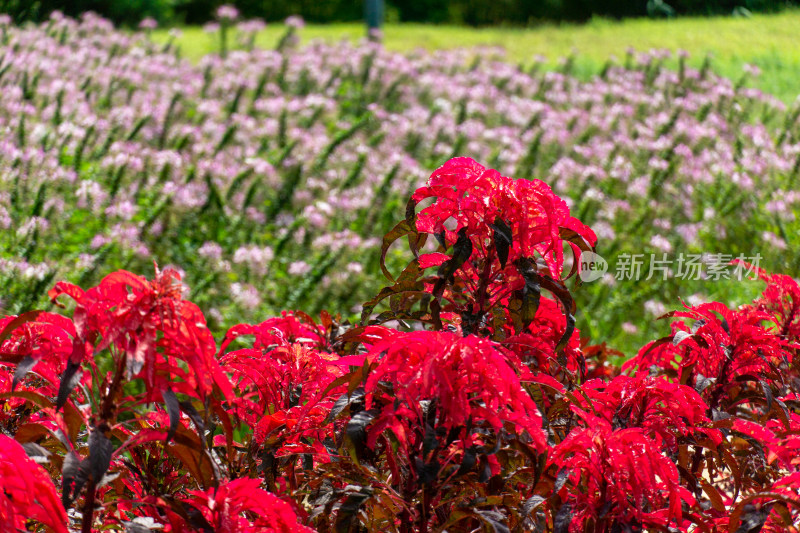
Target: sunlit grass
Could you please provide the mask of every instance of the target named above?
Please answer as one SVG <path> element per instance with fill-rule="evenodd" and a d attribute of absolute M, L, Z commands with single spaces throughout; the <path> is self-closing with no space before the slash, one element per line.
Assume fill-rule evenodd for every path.
<path fill-rule="evenodd" d="M 664 20 L 635 19 L 620 22 L 598 19 L 584 25 L 547 25 L 528 29 L 499 27 L 479 29 L 451 26 L 440 26 L 417 24 L 390 24 L 384 27 L 384 44 L 388 49 L 405 52 L 420 48 L 431 50 L 481 46 L 497 46 L 506 50 L 508 60 L 529 65 L 535 56 L 545 56 L 548 66 L 554 67 L 562 57 L 574 54 L 576 73 L 586 75 L 597 72 L 611 56 L 623 59 L 628 48 L 645 51 L 653 48 L 688 51 L 691 55 L 690 63 L 698 67 L 707 55 L 711 55 L 714 69 L 726 77 L 738 79 L 745 64 L 756 64 L 763 74 L 754 82 L 755 86 L 788 102 L 794 100 L 800 91 L 800 12 L 796 10 L 773 15 L 755 15 L 750 18 L 719 17 Z M 301 32 L 304 41 L 322 39 L 329 42 L 345 39 L 356 41 L 364 37 L 364 26 L 356 23 L 340 23 L 328 25 L 308 25 Z M 186 27 L 177 41 L 185 57 L 195 60 L 217 49 L 217 37 L 204 33 L 200 27 Z M 256 45 L 262 47 L 274 47 L 285 30 L 281 23 L 272 23 L 257 36 Z M 169 37 L 166 29 L 155 31 L 154 39 L 165 43 Z"/>

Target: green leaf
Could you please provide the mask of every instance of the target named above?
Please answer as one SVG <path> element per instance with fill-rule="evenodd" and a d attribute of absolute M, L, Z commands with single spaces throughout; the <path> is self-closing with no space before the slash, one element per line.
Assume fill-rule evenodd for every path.
<path fill-rule="evenodd" d="M 388 297 L 402 293 L 413 293 L 426 294 L 424 289 L 425 287 L 423 280 L 409 280 L 405 281 L 399 281 L 392 286 L 384 287 L 377 296 L 363 304 L 361 320 L 362 325 L 366 323 L 372 311 L 378 303 Z"/>
<path fill-rule="evenodd" d="M 417 231 L 415 225 L 407 220 L 404 220 L 399 223 L 383 237 L 381 249 L 380 266 L 384 276 L 392 282 L 395 282 L 395 280 L 385 265 L 386 254 L 393 243 L 402 237 L 409 235 L 417 236 Z"/>

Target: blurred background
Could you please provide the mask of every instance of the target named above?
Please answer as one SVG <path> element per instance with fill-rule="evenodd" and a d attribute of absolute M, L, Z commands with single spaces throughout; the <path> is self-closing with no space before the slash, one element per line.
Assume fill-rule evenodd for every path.
<path fill-rule="evenodd" d="M 386 22 L 415 22 L 479 26 L 494 25 L 530 26 L 543 23 L 564 21 L 575 22 L 585 21 L 595 17 L 623 18 L 632 17 L 662 17 L 692 15 L 722 15 L 729 14 L 743 16 L 759 12 L 775 12 L 800 4 L 798 0 L 508 0 L 395 0 L 386 2 Z M 216 8 L 226 2 L 218 0 L 0 0 L 0 11 L 11 15 L 16 21 L 27 20 L 39 21 L 45 19 L 55 8 L 72 17 L 91 10 L 121 25 L 136 25 L 143 17 L 153 17 L 162 24 L 194 24 L 203 23 L 211 19 Z M 281 20 L 290 15 L 299 15 L 311 23 L 348 22 L 361 20 L 364 16 L 364 2 L 349 0 L 239 0 L 234 3 L 244 18 L 259 17 L 269 21 Z"/>
<path fill-rule="evenodd" d="M 614 266 L 623 254 L 696 255 L 709 265 L 760 254 L 764 269 L 796 276 L 800 271 L 800 0 L 596 0 L 385 0 L 382 31 L 367 38 L 365 0 L 239 0 L 232 7 L 217 0 L 0 0 L 0 314 L 48 307 L 47 289 L 61 278 L 88 288 L 116 268 L 151 274 L 153 261 L 182 268 L 189 298 L 201 306 L 215 331 L 299 308 L 313 315 L 326 308 L 356 322 L 362 307 L 385 283 L 378 267 L 380 237 L 401 217 L 408 195 L 450 156 L 468 156 L 511 177 L 542 179 L 568 201 L 574 215 L 594 228 L 600 238 L 597 250 L 613 268 L 601 281 L 575 289 L 578 325 L 584 336 L 631 353 L 668 330 L 668 321 L 653 321 L 667 310 L 715 300 L 733 307 L 752 300 L 764 286 L 713 277 L 650 279 L 614 279 Z M 399 249 L 389 253 L 390 272 L 399 273 L 409 260 Z"/>

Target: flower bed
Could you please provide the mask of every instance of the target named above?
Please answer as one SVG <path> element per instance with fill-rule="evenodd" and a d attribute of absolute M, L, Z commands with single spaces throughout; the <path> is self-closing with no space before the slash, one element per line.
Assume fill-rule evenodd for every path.
<path fill-rule="evenodd" d="M 293 19 L 278 50 L 252 50 L 247 37 L 256 25 L 225 19 L 227 54 L 206 56 L 196 65 L 181 59 L 174 46 L 157 46 L 143 33 L 129 34 L 90 14 L 77 21 L 56 16 L 41 26 L 15 27 L 0 19 L 0 284 L 0 307 L 11 313 L 46 305 L 45 291 L 60 278 L 84 286 L 96 285 L 105 273 L 122 268 L 144 273 L 152 261 L 182 269 L 193 298 L 216 329 L 299 306 L 315 314 L 328 306 L 348 315 L 379 288 L 375 236 L 387 232 L 408 195 L 448 158 L 465 153 L 517 177 L 543 179 L 602 238 L 598 251 L 614 268 L 623 254 L 687 254 L 763 256 L 768 270 L 797 272 L 798 196 L 795 192 L 800 158 L 798 112 L 746 86 L 747 77 L 738 82 L 716 77 L 709 68 L 669 70 L 663 53 L 633 54 L 585 82 L 574 75 L 568 60 L 558 72 L 546 72 L 537 63 L 520 67 L 499 61 L 494 50 L 396 54 L 372 44 L 315 44 L 301 49 L 292 46 L 301 23 Z M 614 270 L 582 291 L 578 322 L 595 337 L 630 349 L 657 331 L 636 316 L 679 305 L 678 297 L 730 302 L 757 294 L 753 287 L 653 276 L 646 284 L 615 283 Z M 389 264 L 402 269 L 402 256 L 389 254 Z"/>
<path fill-rule="evenodd" d="M 67 312 L 30 311 L 0 320 L 0 474 L 0 522 L 6 530 L 228 532 L 265 531 L 795 531 L 800 516 L 799 399 L 800 286 L 791 277 L 756 271 L 767 288 L 755 302 L 733 309 L 714 301 L 672 313 L 672 334 L 647 345 L 621 368 L 611 362 L 612 349 L 581 339 L 575 325 L 575 298 L 564 282 L 581 269 L 565 269 L 564 247 L 577 258 L 598 248 L 596 233 L 572 216 L 565 202 L 541 181 L 513 180 L 464 157 L 442 165 L 410 198 L 404 217 L 383 239 L 383 254 L 400 239 L 408 243 L 407 265 L 396 278 L 381 260 L 389 284 L 366 304 L 359 324 L 322 311 L 318 321 L 299 311 L 229 329 L 218 347 L 199 308 L 186 299 L 177 271 L 157 269 L 152 281 L 126 271 L 113 272 L 89 290 L 61 281 L 47 294 Z"/>

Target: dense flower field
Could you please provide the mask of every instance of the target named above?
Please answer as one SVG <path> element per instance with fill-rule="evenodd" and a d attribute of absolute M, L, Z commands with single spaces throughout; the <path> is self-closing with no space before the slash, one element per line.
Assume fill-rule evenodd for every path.
<path fill-rule="evenodd" d="M 800 271 L 797 179 L 800 172 L 800 105 L 791 108 L 746 86 L 754 67 L 734 82 L 715 76 L 710 67 L 666 69 L 664 52 L 632 53 L 586 82 L 573 75 L 569 58 L 557 72 L 504 63 L 495 50 L 392 54 L 374 43 L 296 46 L 302 20 L 291 18 L 277 50 L 253 49 L 257 21 L 236 22 L 236 11 L 224 7 L 211 31 L 221 50 L 193 65 L 171 45 L 155 45 L 147 32 L 129 34 L 90 14 L 77 21 L 55 15 L 45 25 L 16 27 L 0 15 L 0 423 L 0 531 L 148 533 L 545 531 L 555 533 L 643 531 L 798 532 L 800 505 L 800 284 L 787 274 Z M 670 259 L 697 254 L 697 280 L 672 272 L 616 276 L 615 269 L 635 254 Z M 670 333 L 637 349 L 636 338 L 655 339 L 653 319 L 661 315 Z M 604 275 L 585 277 L 596 253 L 612 266 Z M 758 281 L 725 280 L 721 270 L 730 266 Z M 611 348 L 621 341 L 633 358 Z"/>
<path fill-rule="evenodd" d="M 302 22 L 293 19 L 278 50 L 252 50 L 246 37 L 260 26 L 247 21 L 236 26 L 225 12 L 226 55 L 209 55 L 196 64 L 181 60 L 175 48 L 154 45 L 146 35 L 117 32 L 108 22 L 88 14 L 79 21 L 54 16 L 47 25 L 19 27 L 0 19 L 0 227 L 0 308 L 11 314 L 46 305 L 45 290 L 60 278 L 87 287 L 115 268 L 146 272 L 153 260 L 176 267 L 213 326 L 222 328 L 295 307 L 317 314 L 324 306 L 356 317 L 359 305 L 378 289 L 376 236 L 386 232 L 405 198 L 448 158 L 466 153 L 513 176 L 544 179 L 602 239 L 598 252 L 613 265 L 622 253 L 763 255 L 761 266 L 777 271 L 798 272 L 798 196 L 794 187 L 800 167 L 798 111 L 746 87 L 746 76 L 738 83 L 715 76 L 709 68 L 666 70 L 662 53 L 633 54 L 586 82 L 571 75 L 569 59 L 558 72 L 544 72 L 536 62 L 520 67 L 499 61 L 495 50 L 436 52 L 406 56 L 389 52 L 374 44 L 293 46 Z M 652 337 L 654 329 L 636 320 L 644 308 L 654 317 L 683 298 L 696 303 L 707 296 L 727 302 L 756 295 L 756 288 L 721 282 L 652 279 L 645 283 L 616 283 L 612 272 L 581 290 L 578 322 L 596 338 L 633 346 L 629 340 Z M 389 264 L 402 267 L 400 256 L 389 253 Z"/>
<path fill-rule="evenodd" d="M 452 159 L 411 195 L 402 220 L 383 238 L 382 252 L 400 241 L 408 242 L 407 265 L 399 275 L 380 260 L 389 284 L 366 304 L 360 325 L 322 311 L 318 321 L 299 310 L 255 324 L 235 324 L 218 346 L 199 307 L 185 298 L 179 273 L 157 268 L 152 281 L 121 269 L 87 289 L 61 280 L 47 294 L 65 313 L 30 311 L 0 319 L 0 528 L 4 531 L 93 531 L 219 533 L 327 531 L 346 532 L 543 531 L 556 533 L 633 531 L 796 532 L 800 517 L 800 285 L 790 277 L 750 268 L 767 285 L 757 301 L 734 309 L 717 302 L 694 305 L 672 314 L 672 334 L 648 344 L 621 368 L 609 362 L 609 348 L 583 341 L 575 327 L 575 298 L 564 282 L 578 272 L 564 254 L 577 257 L 598 248 L 598 238 L 542 180 L 510 179 L 467 158 Z"/>

